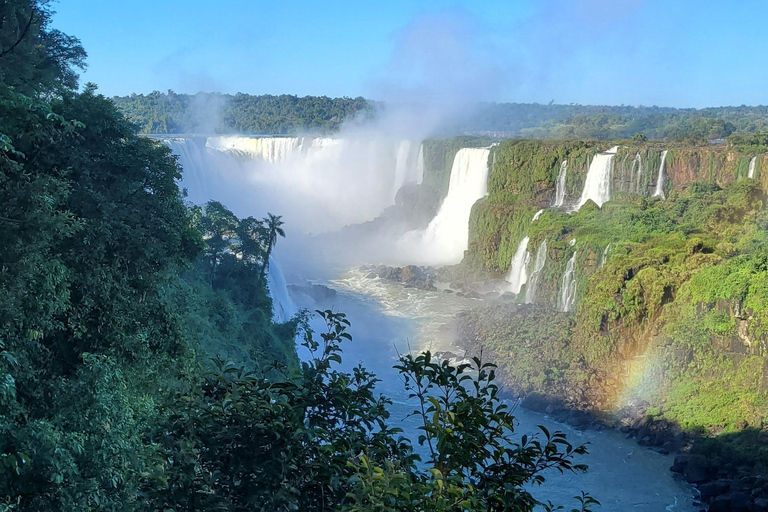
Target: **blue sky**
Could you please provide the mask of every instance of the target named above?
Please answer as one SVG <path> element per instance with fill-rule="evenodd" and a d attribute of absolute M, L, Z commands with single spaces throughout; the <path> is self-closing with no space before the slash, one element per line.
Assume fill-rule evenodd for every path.
<path fill-rule="evenodd" d="M 89 67 L 82 80 L 96 82 L 104 94 L 117 95 L 172 89 L 178 92 L 206 91 L 339 96 L 363 96 L 376 99 L 441 96 L 475 100 L 650 105 L 689 107 L 768 104 L 768 2 L 757 0 L 485 0 L 447 2 L 439 0 L 320 1 L 206 0 L 169 1 L 62 0 L 55 5 L 54 27 L 80 38 L 89 55 Z"/>

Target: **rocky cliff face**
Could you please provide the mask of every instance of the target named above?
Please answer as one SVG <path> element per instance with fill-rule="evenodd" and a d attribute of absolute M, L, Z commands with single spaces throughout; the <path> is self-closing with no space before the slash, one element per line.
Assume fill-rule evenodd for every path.
<path fill-rule="evenodd" d="M 766 410 L 768 297 L 768 217 L 766 213 L 766 155 L 735 151 L 724 146 L 668 147 L 648 143 L 621 145 L 612 158 L 609 176 L 610 200 L 599 207 L 591 199 L 576 211 L 593 160 L 611 147 L 611 143 L 522 141 L 510 140 L 495 147 L 488 197 L 475 205 L 470 223 L 470 244 L 462 265 L 479 276 L 504 277 L 521 240 L 527 235 L 531 277 L 535 258 L 543 262 L 535 278 L 523 284 L 517 301 L 535 304 L 543 318 L 567 309 L 573 321 L 564 337 L 568 349 L 551 364 L 548 378 L 538 381 L 530 376 L 542 366 L 517 368 L 509 382 L 523 392 L 546 390 L 574 402 L 573 389 L 587 389 L 578 406 L 602 410 L 616 409 L 632 400 L 642 400 L 662 409 L 664 417 L 690 428 L 728 429 L 740 422 L 760 423 Z M 535 330 L 520 332 L 513 330 L 495 340 L 497 354 L 526 341 L 546 345 Z M 565 184 L 563 207 L 556 207 L 558 183 Z M 567 290 L 576 290 L 572 306 L 564 305 Z M 493 334 L 495 329 L 487 325 L 483 332 Z"/>

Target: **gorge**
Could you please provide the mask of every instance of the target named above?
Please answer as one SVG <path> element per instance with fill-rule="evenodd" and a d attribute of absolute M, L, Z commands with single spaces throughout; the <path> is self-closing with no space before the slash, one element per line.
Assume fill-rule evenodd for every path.
<path fill-rule="evenodd" d="M 444 194 L 440 206 L 429 210 L 433 218 L 423 227 L 415 226 L 388 242 L 401 249 L 400 256 L 420 253 L 397 261 L 387 251 L 356 256 L 358 260 L 327 262 L 336 268 L 322 284 L 371 299 L 388 315 L 431 324 L 424 333 L 408 329 L 392 336 L 408 337 L 420 347 L 446 352 L 485 350 L 496 357 L 507 385 L 519 396 L 542 394 L 564 406 L 597 414 L 616 414 L 617 428 L 638 420 L 638 412 L 622 417 L 620 412 L 635 407 L 654 433 L 665 424 L 727 431 L 742 421 L 752 426 L 758 416 L 731 414 L 724 425 L 714 414 L 691 421 L 679 411 L 685 401 L 717 399 L 706 391 L 681 396 L 676 387 L 698 382 L 719 388 L 733 376 L 755 371 L 763 346 L 750 333 L 759 332 L 760 312 L 741 313 L 748 307 L 721 295 L 697 299 L 714 305 L 685 314 L 715 318 L 725 326 L 701 334 L 713 347 L 676 362 L 677 368 L 659 366 L 665 349 L 680 350 L 686 341 L 676 339 L 678 324 L 664 312 L 678 307 L 674 297 L 684 294 L 689 302 L 696 275 L 665 276 L 677 258 L 696 261 L 700 272 L 718 271 L 737 251 L 739 235 L 733 228 L 755 222 L 763 196 L 760 170 L 766 156 L 745 154 L 722 147 L 661 147 L 657 144 L 625 142 L 618 145 L 578 142 L 503 141 L 494 147 L 482 139 L 442 141 L 429 140 L 420 145 L 416 158 L 399 157 L 417 144 L 391 144 L 386 182 L 397 184 L 405 174 L 407 183 Z M 350 265 L 397 262 L 434 264 L 459 263 L 446 274 L 459 277 L 462 291 L 485 288 L 505 275 L 502 298 L 483 301 L 458 297 L 447 299 L 458 292 L 454 284 L 437 282 L 438 292 L 409 291 L 400 306 L 397 285 L 375 284 L 380 279 L 347 273 Z M 685 207 L 698 216 L 700 205 L 710 209 L 737 208 L 732 215 L 717 214 L 716 226 L 734 238 L 733 248 L 715 245 L 695 227 L 705 219 L 686 219 Z M 667 454 L 684 446 L 664 435 L 638 435 L 638 440 Z M 749 341 L 746 359 L 737 345 L 721 348 L 731 320 Z M 713 357 L 728 363 L 704 377 L 691 368 Z M 188 184 L 193 196 L 196 176 L 208 173 L 206 167 L 189 159 Z M 549 330 L 536 334 L 528 329 L 532 322 L 566 326 L 554 339 Z M 294 263 L 287 271 L 294 283 L 317 282 L 317 276 L 303 274 Z M 762 376 L 744 394 L 746 401 L 761 396 Z M 445 332 L 457 314 L 463 334 L 457 338 Z M 368 196 L 363 199 L 393 206 L 392 194 Z M 298 152 L 302 142 L 290 142 L 292 149 L 310 160 L 312 151 Z M 344 142 L 322 142 L 323 147 L 344 148 Z M 748 292 L 738 301 L 755 305 Z M 365 326 L 373 311 L 358 320 Z M 184 145 L 170 141 L 173 149 Z M 279 162 L 270 172 L 280 172 Z M 220 154 L 209 150 L 210 159 Z M 358 356 L 367 361 L 364 349 Z"/>

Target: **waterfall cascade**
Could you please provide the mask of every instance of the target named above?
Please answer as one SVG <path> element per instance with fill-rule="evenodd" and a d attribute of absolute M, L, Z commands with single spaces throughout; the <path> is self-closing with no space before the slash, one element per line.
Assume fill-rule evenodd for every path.
<path fill-rule="evenodd" d="M 535 256 L 533 271 L 529 277 L 525 295 L 525 303 L 530 304 L 536 302 L 536 296 L 539 280 L 544 267 L 546 263 L 547 253 L 547 245 L 546 240 L 543 240 L 538 249 Z"/>
<path fill-rule="evenodd" d="M 222 151 L 238 151 L 270 163 L 283 162 L 289 159 L 296 153 L 303 141 L 302 139 L 293 137 L 258 137 L 258 138 L 238 136 L 221 136 L 219 137 L 209 137 L 206 142 L 206 146 L 210 148 Z"/>
<path fill-rule="evenodd" d="M 424 152 L 423 145 L 420 145 L 417 159 L 416 172 L 416 184 L 423 184 L 424 172 Z"/>
<path fill-rule="evenodd" d="M 604 248 L 599 266 L 602 267 L 607 262 L 610 251 L 611 247 L 612 249 L 613 242 L 611 242 Z"/>
<path fill-rule="evenodd" d="M 534 216 L 532 220 L 532 222 L 536 222 L 543 213 L 546 210 L 542 209 L 538 211 L 537 211 Z"/>
<path fill-rule="evenodd" d="M 409 178 L 415 178 L 415 176 L 409 177 L 409 168 L 412 168 L 411 147 L 411 140 L 402 140 L 398 146 L 396 154 L 395 170 L 393 192 L 393 199 L 400 188 L 408 181 L 417 181 L 414 179 L 409 180 Z"/>
<path fill-rule="evenodd" d="M 567 170 L 567 160 L 564 160 L 561 164 L 560 169 L 557 180 L 556 187 L 555 200 L 552 207 L 562 207 L 565 201 Z"/>
<path fill-rule="evenodd" d="M 221 201 L 240 216 L 257 215 L 270 211 L 282 214 L 286 222 L 298 231 L 318 233 L 373 219 L 394 202 L 395 194 L 401 185 L 419 181 L 419 145 L 409 140 L 395 140 L 384 138 L 365 138 L 341 139 L 314 137 L 268 137 L 217 136 L 213 137 L 169 138 L 162 139 L 178 157 L 184 169 L 182 185 L 188 192 L 188 199 L 194 203 L 201 204 L 213 199 Z M 259 204 L 259 212 L 250 211 L 253 204 Z"/>
<path fill-rule="evenodd" d="M 559 310 L 565 312 L 573 311 L 572 310 L 575 304 L 576 289 L 575 270 L 575 263 L 577 252 L 574 253 L 567 263 L 566 268 L 561 281 L 562 281 L 559 303 Z"/>
<path fill-rule="evenodd" d="M 654 192 L 653 197 L 660 197 L 665 200 L 664 187 L 665 161 L 667 153 L 667 150 L 663 150 L 661 156 L 661 161 L 658 173 L 656 187 Z"/>
<path fill-rule="evenodd" d="M 297 309 L 289 295 L 284 277 L 280 267 L 274 258 L 270 257 L 270 261 L 267 274 L 267 279 L 270 298 L 272 299 L 273 321 L 278 322 L 285 322 L 291 319 L 296 314 Z"/>
<path fill-rule="evenodd" d="M 576 211 L 590 199 L 600 207 L 607 201 L 610 200 L 611 190 L 611 175 L 613 159 L 618 150 L 618 147 L 614 147 L 606 152 L 595 155 L 590 165 L 583 189 Z"/>
<path fill-rule="evenodd" d="M 633 172 L 636 165 L 636 178 L 635 183 L 636 183 L 634 192 L 639 194 L 644 195 L 646 194 L 641 190 L 642 186 L 643 165 L 642 158 L 639 152 L 636 155 L 635 160 L 633 164 Z"/>
<path fill-rule="evenodd" d="M 746 176 L 750 179 L 754 179 L 755 172 L 756 158 L 758 157 L 752 157 L 750 161 L 748 171 L 748 176 Z"/>
<path fill-rule="evenodd" d="M 511 262 L 510 270 L 507 279 L 509 286 L 509 291 L 515 294 L 519 294 L 522 287 L 527 281 L 528 277 L 527 272 L 527 268 L 530 262 L 531 257 L 530 253 L 527 249 L 530 238 L 526 236 L 519 244 L 515 254 Z"/>
<path fill-rule="evenodd" d="M 490 152 L 489 148 L 463 148 L 457 152 L 452 166 L 448 192 L 435 217 L 424 231 L 420 231 L 406 233 L 401 241 L 403 250 L 413 254 L 415 248 L 419 252 L 414 256 L 433 264 L 444 264 L 459 263 L 467 247 L 469 219 L 472 207 L 476 202 L 487 194 L 488 164 Z"/>

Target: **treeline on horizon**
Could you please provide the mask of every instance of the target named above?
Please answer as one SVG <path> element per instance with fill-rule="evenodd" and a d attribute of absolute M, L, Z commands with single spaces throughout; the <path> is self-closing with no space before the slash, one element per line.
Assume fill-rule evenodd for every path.
<path fill-rule="evenodd" d="M 653 140 L 696 142 L 727 138 L 733 134 L 750 134 L 768 130 L 768 106 L 715 107 L 700 109 L 682 109 L 669 107 L 568 105 L 528 103 L 482 103 L 470 117 L 452 127 L 444 127 L 443 132 L 448 135 L 463 134 L 508 138 L 617 140 L 638 137 Z M 304 132 L 329 134 L 338 130 L 344 122 L 356 117 L 372 119 L 386 104 L 361 98 L 332 98 L 325 96 L 266 95 L 202 93 L 192 95 L 155 91 L 149 94 L 136 94 L 111 98 L 130 120 L 138 124 L 141 132 L 151 134 L 194 133 L 238 133 L 284 135 Z"/>

